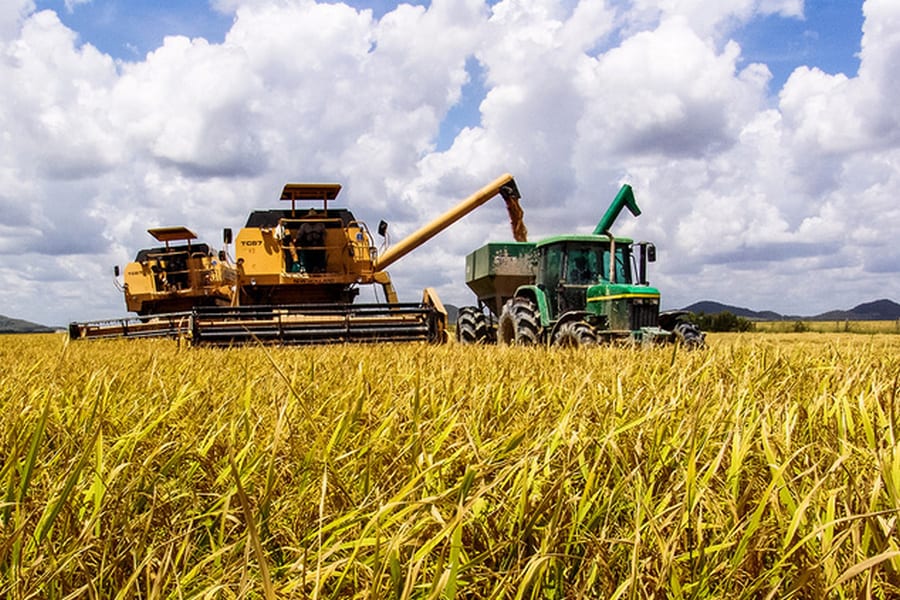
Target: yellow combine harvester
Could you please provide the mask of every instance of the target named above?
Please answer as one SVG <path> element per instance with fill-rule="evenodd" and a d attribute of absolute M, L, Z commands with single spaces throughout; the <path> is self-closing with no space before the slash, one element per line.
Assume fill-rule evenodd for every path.
<path fill-rule="evenodd" d="M 233 287 L 237 279 L 236 270 L 227 262 L 223 253 L 217 257 L 206 243 L 191 244 L 197 237 L 195 233 L 185 227 L 164 227 L 147 230 L 149 234 L 165 246 L 140 250 L 134 260 L 125 266 L 123 290 L 127 309 L 143 316 L 189 310 L 196 306 L 229 305 L 231 300 Z M 176 246 L 172 242 L 184 242 Z"/>
<path fill-rule="evenodd" d="M 191 288 L 197 301 L 185 311 L 154 315 L 151 320 L 125 319 L 70 324 L 69 331 L 72 338 L 181 335 L 193 342 L 225 345 L 250 341 L 290 344 L 366 341 L 426 341 L 439 344 L 447 340 L 447 315 L 435 291 L 426 287 L 421 303 L 400 303 L 385 268 L 499 193 L 507 203 L 515 238 L 524 240 L 525 232 L 514 179 L 508 174 L 494 180 L 433 221 L 408 236 L 379 256 L 367 225 L 357 220 L 349 209 L 332 207 L 342 186 L 335 184 L 286 184 L 280 198 L 291 203 L 290 209 L 254 210 L 235 238 L 235 284 L 228 288 L 228 306 L 211 306 L 199 300 L 198 288 Z M 383 292 L 385 303 L 353 304 L 361 285 L 378 285 Z M 225 229 L 225 245 L 232 242 L 232 231 Z M 383 236 L 387 226 L 382 222 L 378 230 Z M 298 202 L 315 204 L 298 207 Z"/>

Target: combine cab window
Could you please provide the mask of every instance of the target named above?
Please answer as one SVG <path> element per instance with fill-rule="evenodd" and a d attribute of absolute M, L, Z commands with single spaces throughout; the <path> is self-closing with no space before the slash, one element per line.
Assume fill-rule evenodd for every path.
<path fill-rule="evenodd" d="M 285 221 L 285 236 L 283 242 L 285 261 L 285 271 L 296 273 L 324 273 L 327 269 L 326 244 L 326 224 L 320 221 L 308 222 L 295 222 Z"/>

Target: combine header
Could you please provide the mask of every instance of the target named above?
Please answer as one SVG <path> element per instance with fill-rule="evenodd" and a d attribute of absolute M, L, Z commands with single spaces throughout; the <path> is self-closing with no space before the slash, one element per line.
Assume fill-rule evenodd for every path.
<path fill-rule="evenodd" d="M 400 303 L 386 268 L 498 194 L 506 201 L 515 238 L 526 236 L 515 180 L 507 174 L 491 182 L 433 221 L 379 255 L 367 226 L 346 209 L 332 206 L 342 187 L 337 184 L 286 184 L 280 198 L 291 203 L 289 209 L 253 211 L 235 239 L 235 263 L 227 265 L 234 271 L 233 285 L 212 305 L 198 287 L 187 286 L 197 301 L 160 315 L 160 311 L 142 312 L 132 304 L 127 305 L 142 317 L 70 324 L 69 331 L 71 338 L 182 336 L 195 344 L 225 345 L 246 342 L 293 344 L 391 341 L 422 341 L 439 344 L 447 340 L 447 314 L 435 291 L 427 287 L 421 303 Z M 361 285 L 378 285 L 383 292 L 385 303 L 354 304 Z M 232 231 L 224 230 L 225 245 L 232 242 Z M 382 222 L 378 232 L 384 235 L 388 226 Z M 310 207 L 298 207 L 298 203 L 316 203 Z M 141 267 L 142 271 L 153 272 L 152 267 Z M 127 300 L 131 286 L 125 286 Z"/>

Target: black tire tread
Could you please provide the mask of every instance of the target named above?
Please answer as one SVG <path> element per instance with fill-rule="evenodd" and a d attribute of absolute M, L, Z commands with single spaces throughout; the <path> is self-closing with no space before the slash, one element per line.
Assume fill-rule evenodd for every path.
<path fill-rule="evenodd" d="M 459 342 L 465 344 L 483 344 L 489 341 L 490 332 L 486 315 L 475 307 L 471 306 L 459 308 L 456 327 L 456 335 Z"/>
<path fill-rule="evenodd" d="M 555 334 L 553 341 L 554 345 L 566 347 L 584 347 L 595 346 L 598 342 L 597 337 L 592 327 L 587 323 L 583 321 L 569 321 L 561 325 Z"/>

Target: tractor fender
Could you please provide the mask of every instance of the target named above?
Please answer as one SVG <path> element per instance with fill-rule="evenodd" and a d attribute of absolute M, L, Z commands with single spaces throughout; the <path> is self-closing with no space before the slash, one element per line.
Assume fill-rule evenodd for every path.
<path fill-rule="evenodd" d="M 531 300 L 536 306 L 540 315 L 541 325 L 545 329 L 550 326 L 551 321 L 548 301 L 545 293 L 542 289 L 535 285 L 527 285 L 518 287 L 515 293 L 515 298 L 525 298 Z"/>
<path fill-rule="evenodd" d="M 692 312 L 683 310 L 674 310 L 670 311 L 660 312 L 658 318 L 658 325 L 659 327 L 668 331 L 673 331 L 675 325 L 679 322 L 684 320 Z"/>
<path fill-rule="evenodd" d="M 560 316 L 560 318 L 554 323 L 548 339 L 553 340 L 555 339 L 556 332 L 560 329 L 561 326 L 574 321 L 582 321 L 590 314 L 586 311 L 569 311 Z"/>

